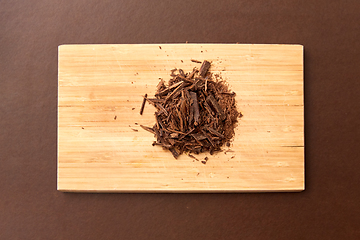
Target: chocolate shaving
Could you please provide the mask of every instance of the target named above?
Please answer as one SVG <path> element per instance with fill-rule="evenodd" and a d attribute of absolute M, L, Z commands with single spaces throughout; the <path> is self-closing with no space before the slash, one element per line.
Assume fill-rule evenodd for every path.
<path fill-rule="evenodd" d="M 155 103 L 162 103 L 166 100 L 162 99 L 150 98 L 145 99 L 151 104 L 155 105 Z"/>
<path fill-rule="evenodd" d="M 156 93 L 157 96 L 160 96 L 165 95 L 173 89 L 177 87 L 183 83 L 181 82 L 177 82 L 179 83 L 176 83 L 167 88 L 160 92 Z"/>
<path fill-rule="evenodd" d="M 194 116 L 194 124 L 195 126 L 199 125 L 199 121 L 200 115 L 199 110 L 199 106 L 197 96 L 198 95 L 194 92 L 190 92 L 190 98 L 191 96 L 193 110 Z"/>
<path fill-rule="evenodd" d="M 181 69 L 179 69 L 179 71 L 180 77 L 181 77 L 185 78 L 186 76 L 183 70 Z"/>
<path fill-rule="evenodd" d="M 216 152 L 221 151 L 221 146 L 227 143 L 234 137 L 237 120 L 241 115 L 236 108 L 235 93 L 231 91 L 218 74 L 213 76 L 209 71 L 211 63 L 205 60 L 202 64 L 200 70 L 194 68 L 192 72 L 186 73 L 181 69 L 172 69 L 170 76 L 172 77 L 167 84 L 161 78 L 154 98 L 148 98 L 145 94 L 141 114 L 146 101 L 155 106 L 157 110 L 155 114 L 156 123 L 152 128 L 140 125 L 143 129 L 152 133 L 156 139 L 152 146 L 160 146 L 171 152 L 176 160 L 183 152 L 187 152 L 189 157 L 199 160 L 189 153 L 197 154 L 204 152 L 210 152 L 211 155 Z M 192 60 L 192 62 L 202 63 L 200 61 Z M 207 158 L 202 161 L 205 165 Z"/>
<path fill-rule="evenodd" d="M 196 72 L 197 74 L 198 71 L 195 67 L 192 72 L 189 74 L 188 75 L 186 79 L 190 80 L 193 82 L 193 80 L 191 80 L 194 76 Z"/>
<path fill-rule="evenodd" d="M 190 60 L 193 62 L 197 63 L 201 63 L 203 62 L 193 59 Z"/>
<path fill-rule="evenodd" d="M 152 128 L 141 125 L 139 126 L 143 128 L 143 129 L 152 133 L 155 134 L 154 128 L 153 130 Z"/>
<path fill-rule="evenodd" d="M 202 77 L 206 77 L 205 76 L 209 69 L 211 65 L 210 62 L 209 62 L 205 60 L 205 62 L 204 60 L 200 69 L 200 74 L 198 74 Z"/>
<path fill-rule="evenodd" d="M 140 111 L 140 115 L 142 115 L 144 110 L 145 105 L 147 96 L 147 94 L 144 95 L 146 96 L 144 96 Z"/>
<path fill-rule="evenodd" d="M 221 107 L 217 101 L 213 96 L 214 95 L 209 95 L 206 100 L 206 101 L 212 105 L 214 109 L 217 113 L 218 114 L 219 114 L 221 120 L 224 120 L 225 119 L 225 115 L 224 115 L 222 107 Z"/>
<path fill-rule="evenodd" d="M 163 106 L 164 105 L 158 104 L 160 103 L 155 103 L 155 106 L 161 110 L 162 111 L 158 113 L 161 114 L 159 113 L 164 113 L 167 117 L 169 115 L 167 111 Z"/>
<path fill-rule="evenodd" d="M 169 149 L 173 155 L 176 160 L 179 156 L 180 155 L 174 147 L 173 147 L 169 148 Z"/>
<path fill-rule="evenodd" d="M 199 161 L 199 159 L 198 159 L 194 156 L 190 154 L 188 156 L 196 160 L 197 161 Z"/>
<path fill-rule="evenodd" d="M 215 130 L 210 127 L 207 127 L 207 130 L 211 133 L 221 138 L 224 138 L 224 135 Z"/>

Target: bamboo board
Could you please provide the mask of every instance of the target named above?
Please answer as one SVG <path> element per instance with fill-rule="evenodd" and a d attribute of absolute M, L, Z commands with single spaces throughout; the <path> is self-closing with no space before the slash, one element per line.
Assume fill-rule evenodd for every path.
<path fill-rule="evenodd" d="M 58 86 L 58 163 L 57 188 L 61 191 L 108 192 L 225 192 L 258 191 L 304 191 L 304 137 L 303 74 L 303 46 L 299 45 L 206 44 L 136 44 L 134 45 L 59 45 Z M 236 130 L 236 135 L 230 147 L 231 152 L 221 152 L 214 155 L 204 154 L 197 158 L 210 157 L 206 165 L 182 154 L 176 161 L 170 153 L 157 146 L 153 147 L 154 135 L 142 129 L 139 125 L 153 126 L 155 109 L 148 104 L 142 117 L 139 113 L 143 94 L 153 96 L 160 77 L 168 81 L 171 68 L 182 68 L 186 73 L 201 65 L 190 61 L 192 59 L 212 61 L 211 71 L 220 74 L 236 93 L 237 106 L 243 115 Z"/>

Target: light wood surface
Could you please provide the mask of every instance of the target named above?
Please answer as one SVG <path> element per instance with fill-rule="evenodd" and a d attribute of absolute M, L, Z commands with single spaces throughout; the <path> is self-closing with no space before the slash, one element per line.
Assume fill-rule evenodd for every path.
<path fill-rule="evenodd" d="M 252 191 L 300 191 L 304 189 L 304 143 L 303 68 L 303 46 L 299 45 L 206 44 L 136 44 L 132 45 L 59 45 L 58 100 L 58 171 L 57 186 L 60 191 L 113 192 L 217 192 Z M 243 115 L 236 130 L 236 135 L 230 148 L 224 147 L 224 151 L 213 155 L 205 154 L 197 156 L 201 160 L 207 155 L 209 159 L 206 165 L 184 155 L 175 160 L 170 153 L 157 146 L 153 147 L 154 135 L 142 129 L 138 125 L 154 126 L 154 108 L 147 104 L 143 116 L 139 114 L 143 94 L 153 96 L 160 77 L 168 81 L 171 68 L 181 68 L 188 73 L 194 66 L 201 67 L 198 63 L 190 62 L 191 59 L 212 61 L 211 72 L 220 73 L 236 93 L 237 106 Z M 228 148 L 232 151 L 224 153 Z"/>

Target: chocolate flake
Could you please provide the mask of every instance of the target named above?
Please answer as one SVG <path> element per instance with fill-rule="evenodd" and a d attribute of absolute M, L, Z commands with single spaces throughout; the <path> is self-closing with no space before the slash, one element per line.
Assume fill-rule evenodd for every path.
<path fill-rule="evenodd" d="M 199 159 L 198 159 L 194 156 L 190 154 L 188 156 L 196 160 L 197 161 L 199 161 Z"/>

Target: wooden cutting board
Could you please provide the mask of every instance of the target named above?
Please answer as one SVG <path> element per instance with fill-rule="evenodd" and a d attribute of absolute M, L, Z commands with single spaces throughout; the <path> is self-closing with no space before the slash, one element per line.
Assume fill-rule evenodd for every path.
<path fill-rule="evenodd" d="M 299 45 L 208 44 L 135 44 L 133 45 L 59 45 L 58 86 L 58 167 L 57 186 L 59 191 L 112 192 L 225 192 L 248 191 L 304 191 L 304 126 L 303 85 L 303 46 Z M 236 135 L 230 147 L 224 147 L 224 151 L 214 155 L 204 154 L 197 157 L 201 159 L 208 155 L 209 161 L 205 165 L 183 154 L 177 161 L 170 153 L 157 146 L 153 147 L 154 135 L 142 129 L 139 125 L 153 126 L 155 109 L 148 104 L 142 117 L 139 112 L 144 93 L 153 96 L 160 77 L 168 81 L 171 68 L 182 68 L 186 73 L 201 65 L 190 61 L 192 59 L 212 61 L 211 72 L 220 74 L 236 93 L 237 106 L 243 115 L 236 130 Z"/>

